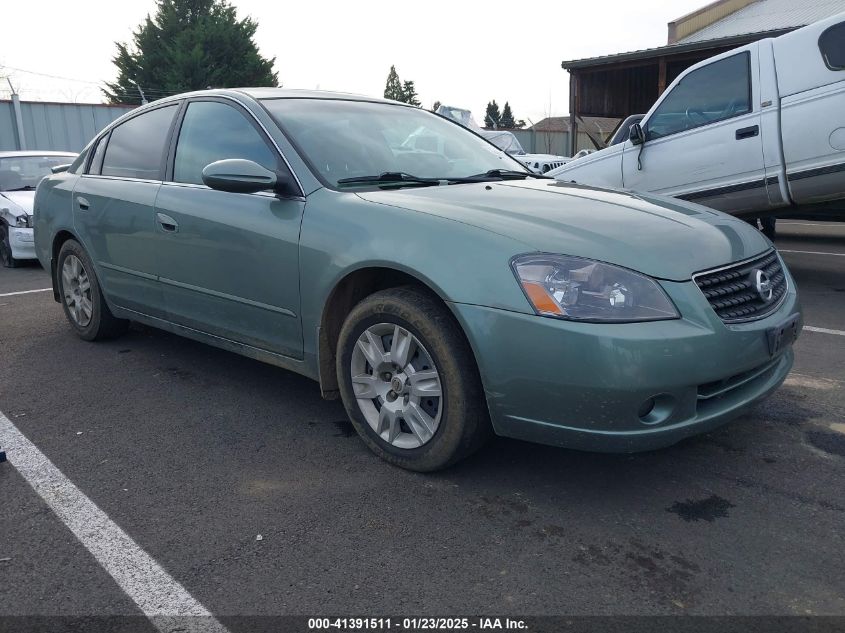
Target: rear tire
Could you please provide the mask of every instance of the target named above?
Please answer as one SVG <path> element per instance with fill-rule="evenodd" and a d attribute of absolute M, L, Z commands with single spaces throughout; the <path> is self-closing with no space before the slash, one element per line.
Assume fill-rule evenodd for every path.
<path fill-rule="evenodd" d="M 4 222 L 0 222 L 0 261 L 4 267 L 11 268 L 19 267 L 21 260 L 14 258 L 12 255 L 10 240 L 7 226 Z"/>
<path fill-rule="evenodd" d="M 82 339 L 89 341 L 108 339 L 122 335 L 128 330 L 129 321 L 116 318 L 111 312 L 104 298 L 90 258 L 78 241 L 71 239 L 63 243 L 58 255 L 56 273 L 56 280 L 62 304 L 67 320 Z"/>
<path fill-rule="evenodd" d="M 409 470 L 425 472 L 443 469 L 465 458 L 482 446 L 492 433 L 480 378 L 473 354 L 455 318 L 438 299 L 413 286 L 380 291 L 366 298 L 353 308 L 341 330 L 338 343 L 336 371 L 345 408 L 359 436 L 372 451 L 388 462 Z"/>

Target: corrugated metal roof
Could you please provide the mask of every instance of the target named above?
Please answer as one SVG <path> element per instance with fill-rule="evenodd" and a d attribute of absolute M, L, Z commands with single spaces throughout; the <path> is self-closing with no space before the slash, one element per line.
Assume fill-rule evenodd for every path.
<path fill-rule="evenodd" d="M 834 15 L 845 12 L 845 0 L 759 0 L 680 40 L 679 43 L 684 44 L 764 31 L 797 28 Z"/>

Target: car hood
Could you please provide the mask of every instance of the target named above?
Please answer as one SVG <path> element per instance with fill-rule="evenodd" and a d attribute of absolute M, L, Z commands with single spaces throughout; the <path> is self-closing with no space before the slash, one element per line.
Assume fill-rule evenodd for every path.
<path fill-rule="evenodd" d="M 35 195 L 35 191 L 8 191 L 6 192 L 0 192 L 0 203 L 4 206 L 9 206 L 14 215 L 20 215 L 22 212 L 32 216 L 33 204 Z M 13 205 L 8 205 L 9 201 Z"/>
<path fill-rule="evenodd" d="M 537 154 L 527 153 L 522 155 L 512 156 L 515 158 L 522 160 L 551 161 L 567 161 L 572 160 L 568 157 L 559 155 L 543 154 Z"/>
<path fill-rule="evenodd" d="M 681 281 L 690 279 L 693 273 L 752 257 L 772 247 L 765 237 L 746 222 L 704 207 L 661 196 L 603 189 L 550 180 L 526 180 L 361 192 L 359 196 L 369 201 L 442 217 L 507 236 L 524 243 L 526 252 L 537 251 L 585 257 L 620 265 L 661 279 Z"/>

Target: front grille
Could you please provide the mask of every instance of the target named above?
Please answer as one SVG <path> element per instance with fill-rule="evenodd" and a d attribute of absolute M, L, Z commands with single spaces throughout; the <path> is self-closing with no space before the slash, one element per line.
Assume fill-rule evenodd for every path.
<path fill-rule="evenodd" d="M 787 288 L 786 276 L 776 252 L 773 250 L 757 258 L 711 271 L 707 271 L 694 275 L 693 279 L 719 317 L 726 323 L 748 321 L 762 318 L 777 309 L 786 294 Z M 763 272 L 762 280 L 768 280 L 771 285 L 771 298 L 767 298 L 758 289 L 758 270 Z"/>

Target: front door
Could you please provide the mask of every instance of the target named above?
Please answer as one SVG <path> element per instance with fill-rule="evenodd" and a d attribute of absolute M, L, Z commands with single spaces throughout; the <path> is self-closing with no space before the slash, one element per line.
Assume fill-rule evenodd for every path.
<path fill-rule="evenodd" d="M 690 71 L 676 83 L 643 122 L 646 142 L 638 147 L 626 140 L 623 152 L 623 183 L 625 188 L 659 193 L 682 198 L 718 209 L 734 212 L 768 207 L 764 168 L 761 117 L 757 102 L 757 48 L 749 50 L 725 57 Z"/>
<path fill-rule="evenodd" d="M 236 158 L 248 159 L 274 171 L 286 170 L 277 151 L 241 106 L 221 100 L 206 99 L 189 102 L 182 120 L 174 154 L 170 181 L 163 184 L 157 197 L 155 218 L 157 270 L 170 320 L 186 327 L 294 358 L 302 358 L 302 337 L 299 314 L 298 238 L 305 201 L 300 198 L 280 198 L 271 192 L 251 194 L 233 193 L 212 190 L 202 183 L 202 168 L 215 161 Z"/>

